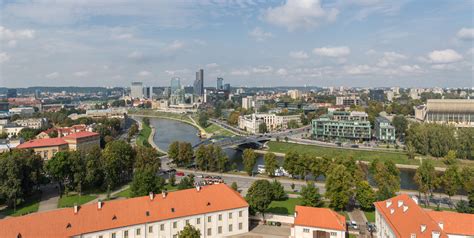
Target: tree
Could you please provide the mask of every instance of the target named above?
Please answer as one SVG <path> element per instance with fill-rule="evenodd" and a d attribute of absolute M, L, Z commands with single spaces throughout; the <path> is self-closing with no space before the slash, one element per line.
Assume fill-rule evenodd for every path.
<path fill-rule="evenodd" d="M 451 197 L 455 195 L 459 190 L 461 187 L 461 182 L 460 177 L 459 170 L 456 164 L 452 164 L 448 166 L 443 175 L 441 178 L 441 182 L 443 186 L 444 193 L 449 196 L 449 198 L 451 202 Z"/>
<path fill-rule="evenodd" d="M 207 146 L 203 145 L 200 145 L 195 152 L 195 162 L 198 169 L 206 171 L 208 170 L 208 153 Z"/>
<path fill-rule="evenodd" d="M 60 151 L 62 152 L 57 152 L 46 164 L 46 165 L 45 169 L 47 173 L 53 180 L 57 182 L 59 186 L 60 194 L 62 189 L 67 181 L 70 181 L 74 178 L 71 178 L 71 160 L 69 159 L 70 155 L 70 153 L 66 151 Z"/>
<path fill-rule="evenodd" d="M 178 141 L 174 141 L 169 145 L 168 152 L 168 156 L 176 165 L 176 163 L 178 159 L 179 151 L 180 147 L 179 149 L 180 142 Z"/>
<path fill-rule="evenodd" d="M 416 154 L 415 148 L 410 144 L 412 143 L 407 143 L 406 146 L 407 153 L 408 159 L 412 160 L 415 159 L 415 152 Z"/>
<path fill-rule="evenodd" d="M 460 176 L 461 186 L 464 191 L 468 194 L 474 194 L 474 168 L 465 166 L 462 170 L 461 169 Z"/>
<path fill-rule="evenodd" d="M 268 132 L 268 128 L 266 123 L 264 122 L 262 123 L 260 123 L 258 129 L 259 133 L 264 134 L 262 133 L 266 133 Z"/>
<path fill-rule="evenodd" d="M 231 187 L 233 190 L 238 192 L 238 186 L 236 182 L 234 182 L 236 181 L 232 182 Z"/>
<path fill-rule="evenodd" d="M 142 168 L 135 171 L 132 182 L 130 188 L 132 197 L 143 196 L 148 194 L 151 192 L 156 193 L 160 193 L 163 188 L 165 183 L 163 178 L 157 175 L 156 171 L 152 167 L 148 168 Z"/>
<path fill-rule="evenodd" d="M 361 181 L 357 184 L 356 191 L 356 199 L 359 203 L 360 207 L 364 210 L 372 210 L 373 208 L 373 204 L 376 200 L 376 195 L 374 191 L 367 181 Z"/>
<path fill-rule="evenodd" d="M 191 143 L 186 142 L 183 142 L 179 143 L 179 151 L 177 161 L 176 165 L 177 164 L 178 166 L 182 166 L 190 164 L 192 160 L 193 155 L 193 151 Z"/>
<path fill-rule="evenodd" d="M 458 143 L 457 156 L 462 159 L 468 159 L 472 160 L 474 155 L 474 128 L 460 128 L 457 130 L 458 138 Z"/>
<path fill-rule="evenodd" d="M 321 197 L 321 194 L 319 194 L 319 190 L 315 185 L 313 182 L 308 182 L 307 185 L 303 186 L 301 192 L 302 201 L 301 205 L 303 206 L 318 207 L 323 207 L 324 203 Z"/>
<path fill-rule="evenodd" d="M 295 151 L 292 150 L 285 154 L 283 167 L 288 173 L 292 175 L 296 175 L 297 171 L 297 163 L 299 159 L 300 155 Z"/>
<path fill-rule="evenodd" d="M 34 139 L 39 132 L 40 131 L 35 129 L 29 128 L 24 128 L 18 133 L 18 137 L 22 138 L 26 141 L 28 141 Z"/>
<path fill-rule="evenodd" d="M 275 154 L 271 152 L 269 152 L 264 155 L 264 160 L 266 172 L 270 177 L 273 177 L 276 169 L 278 169 L 278 165 Z"/>
<path fill-rule="evenodd" d="M 174 186 L 175 186 L 176 182 L 176 177 L 174 173 L 170 175 L 168 181 L 169 185 Z"/>
<path fill-rule="evenodd" d="M 104 165 L 101 151 L 100 147 L 96 146 L 97 147 L 93 148 L 86 154 L 85 159 L 86 174 L 85 177 L 86 183 L 90 186 L 95 187 L 99 187 L 103 185 L 104 181 L 105 172 L 104 169 Z"/>
<path fill-rule="evenodd" d="M 414 179 L 418 187 L 419 192 L 424 194 L 425 196 L 425 201 L 429 207 L 429 194 L 432 194 L 433 190 L 436 188 L 437 184 L 437 175 L 435 169 L 430 160 L 424 160 L 421 166 L 417 169 L 415 174 Z"/>
<path fill-rule="evenodd" d="M 265 212 L 272 201 L 273 196 L 270 182 L 266 180 L 257 180 L 252 184 L 248 190 L 246 197 L 246 199 L 249 204 L 250 208 L 254 211 L 261 213 L 264 217 Z"/>
<path fill-rule="evenodd" d="M 377 195 L 377 200 L 385 200 L 390 198 L 396 195 L 396 194 L 400 189 L 400 180 L 399 171 L 395 165 L 392 161 L 385 161 L 384 163 L 380 163 L 378 160 L 374 160 L 371 165 L 371 171 L 373 175 L 378 188 Z"/>
<path fill-rule="evenodd" d="M 103 155 L 104 163 L 105 179 L 108 189 L 113 188 L 119 184 L 131 179 L 133 172 L 133 167 L 135 159 L 135 152 L 131 146 L 123 140 L 116 140 L 107 144 L 102 154 Z"/>
<path fill-rule="evenodd" d="M 244 169 L 247 173 L 248 175 L 252 175 L 253 171 L 253 169 L 256 163 L 257 155 L 253 149 L 245 149 L 243 153 L 243 157 Z"/>
<path fill-rule="evenodd" d="M 148 117 L 144 117 L 142 120 L 143 124 L 147 126 L 150 126 L 150 119 Z"/>
<path fill-rule="evenodd" d="M 192 188 L 194 187 L 194 176 L 193 174 L 189 174 L 189 175 L 182 178 L 177 187 L 178 190 L 180 190 Z"/>
<path fill-rule="evenodd" d="M 183 230 L 178 233 L 178 237 L 181 238 L 199 238 L 201 237 L 201 233 L 200 230 L 189 224 L 185 224 L 187 225 L 183 228 Z"/>
<path fill-rule="evenodd" d="M 72 152 L 71 152 L 69 159 L 70 159 L 72 181 L 70 181 L 71 186 L 69 186 L 73 189 L 80 195 L 82 194 L 82 190 L 83 188 L 86 184 L 86 163 L 85 158 L 80 152 L 76 151 Z"/>
<path fill-rule="evenodd" d="M 136 150 L 136 157 L 134 167 L 136 169 L 140 169 L 142 170 L 146 168 L 151 168 L 153 171 L 158 172 L 161 167 L 161 163 L 160 156 L 155 148 L 142 146 L 137 146 L 135 150 Z"/>
<path fill-rule="evenodd" d="M 273 180 L 273 181 L 271 184 L 271 188 L 273 196 L 272 195 L 272 200 L 280 201 L 286 199 L 287 197 L 287 195 L 282 184 L 278 181 L 277 180 Z"/>
<path fill-rule="evenodd" d="M 226 171 L 227 166 L 228 162 L 228 158 L 224 151 L 223 151 L 221 147 L 217 146 L 214 146 L 214 151 L 213 149 L 214 154 L 213 156 L 215 159 L 217 164 L 216 169 L 220 172 L 222 173 Z"/>
<path fill-rule="evenodd" d="M 198 122 L 200 126 L 205 128 L 206 127 L 208 126 L 208 122 L 209 118 L 208 114 L 206 112 L 203 112 L 199 113 L 199 115 Z"/>
<path fill-rule="evenodd" d="M 464 200 L 459 200 L 461 201 L 458 201 L 455 207 L 457 212 L 462 213 L 473 213 L 473 211 L 472 207 L 470 207 L 468 202 Z"/>
<path fill-rule="evenodd" d="M 448 165 L 453 165 L 457 164 L 456 157 L 456 152 L 454 150 L 450 150 L 444 158 L 443 161 L 444 164 L 450 166 Z"/>
<path fill-rule="evenodd" d="M 240 114 L 238 111 L 234 111 L 230 113 L 228 118 L 227 121 L 230 125 L 237 125 L 239 120 Z"/>
<path fill-rule="evenodd" d="M 392 123 L 395 128 L 397 138 L 404 138 L 405 133 L 408 127 L 408 122 L 404 115 L 396 115 L 393 119 Z"/>
<path fill-rule="evenodd" d="M 329 206 L 337 210 L 343 210 L 350 200 L 354 193 L 353 190 L 353 179 L 351 175 L 345 166 L 341 164 L 335 164 L 329 170 L 327 175 L 325 184 L 326 192 L 325 197 L 330 200 Z"/>

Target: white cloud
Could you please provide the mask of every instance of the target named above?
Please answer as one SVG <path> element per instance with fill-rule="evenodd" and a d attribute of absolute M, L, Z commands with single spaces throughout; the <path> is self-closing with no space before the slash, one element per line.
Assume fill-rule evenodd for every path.
<path fill-rule="evenodd" d="M 180 74 L 185 74 L 189 73 L 189 70 L 187 69 L 178 69 L 176 70 L 165 70 L 165 74 L 166 73 L 171 76 L 182 75 Z"/>
<path fill-rule="evenodd" d="M 428 54 L 428 58 L 430 62 L 438 64 L 452 63 L 457 62 L 463 59 L 463 56 L 451 49 L 447 49 L 443 50 L 437 50 L 433 51 Z"/>
<path fill-rule="evenodd" d="M 257 41 L 261 42 L 267 40 L 269 38 L 273 37 L 273 34 L 269 32 L 265 32 L 265 31 L 258 27 L 255 27 L 251 32 L 250 30 L 249 35 L 255 39 Z"/>
<path fill-rule="evenodd" d="M 368 55 L 373 55 L 377 53 L 377 51 L 373 49 L 370 49 L 366 51 L 365 54 Z"/>
<path fill-rule="evenodd" d="M 179 40 L 176 40 L 172 42 L 163 49 L 166 51 L 174 51 L 182 49 L 185 45 L 184 42 L 183 42 Z"/>
<path fill-rule="evenodd" d="M 7 46 L 11 48 L 16 47 L 17 43 L 17 41 L 15 40 L 10 40 L 7 42 Z"/>
<path fill-rule="evenodd" d="M 302 51 L 291 51 L 289 54 L 290 57 L 296 59 L 308 59 L 309 57 L 309 56 L 306 52 Z"/>
<path fill-rule="evenodd" d="M 352 65 L 350 66 L 346 66 L 344 69 L 347 74 L 352 75 L 364 75 L 372 73 L 374 70 L 373 68 L 368 65 Z"/>
<path fill-rule="evenodd" d="M 462 40 L 474 40 L 474 28 L 463 28 L 459 30 L 457 34 L 457 37 Z"/>
<path fill-rule="evenodd" d="M 317 55 L 331 57 L 344 57 L 350 54 L 351 51 L 349 47 L 345 46 L 342 46 L 338 47 L 327 47 L 317 48 L 313 49 L 313 53 Z"/>
<path fill-rule="evenodd" d="M 4 52 L 0 52 L 0 63 L 4 63 L 10 60 L 10 58 L 9 54 L 8 54 Z"/>
<path fill-rule="evenodd" d="M 133 34 L 128 33 L 124 33 L 124 34 L 115 35 L 114 38 L 119 39 L 132 39 L 134 37 Z"/>
<path fill-rule="evenodd" d="M 55 79 L 59 77 L 61 75 L 57 72 L 53 72 L 51 73 L 50 73 L 44 76 L 48 79 Z"/>
<path fill-rule="evenodd" d="M 35 31 L 30 29 L 16 30 L 17 31 L 9 29 L 3 26 L 0 26 L 0 39 L 3 40 L 14 40 L 27 39 L 31 39 L 35 37 Z"/>
<path fill-rule="evenodd" d="M 283 76 L 288 74 L 288 71 L 286 69 L 282 68 L 279 69 L 275 72 L 279 75 L 283 75 Z"/>
<path fill-rule="evenodd" d="M 216 63 L 210 63 L 206 65 L 206 68 L 215 68 L 220 66 Z"/>
<path fill-rule="evenodd" d="M 293 30 L 301 28 L 306 29 L 310 29 L 316 27 L 322 23 L 320 22 L 330 21 L 334 21 L 339 13 L 337 9 L 334 8 L 330 9 L 322 7 L 320 0 L 287 0 L 283 5 L 272 8 L 267 9 L 264 15 L 264 19 L 268 22 L 275 25 L 285 27 L 289 30 Z"/>
<path fill-rule="evenodd" d="M 143 57 L 144 57 L 142 52 L 136 51 L 131 52 L 128 56 L 128 58 L 136 60 L 143 59 Z"/>
<path fill-rule="evenodd" d="M 144 70 L 142 72 L 141 70 L 138 74 L 138 76 L 145 77 L 152 75 L 151 74 L 151 72 Z"/>
<path fill-rule="evenodd" d="M 238 69 L 237 70 L 233 70 L 229 73 L 232 75 L 239 76 L 247 76 L 251 73 L 247 70 L 243 69 Z"/>
<path fill-rule="evenodd" d="M 402 65 L 401 67 L 400 65 L 400 70 L 404 72 L 410 73 L 414 73 L 419 72 L 421 71 L 421 67 L 417 65 Z"/>
<path fill-rule="evenodd" d="M 255 67 L 251 70 L 255 73 L 268 73 L 273 71 L 273 67 L 269 66 L 262 66 L 258 67 Z"/>
<path fill-rule="evenodd" d="M 398 52 L 384 52 L 384 54 L 377 64 L 377 66 L 382 67 L 386 67 L 396 62 L 397 61 L 402 60 L 407 58 L 405 55 L 397 53 Z"/>
<path fill-rule="evenodd" d="M 77 71 L 79 72 L 75 72 L 73 75 L 76 77 L 84 77 L 89 75 L 89 72 L 87 71 Z"/>

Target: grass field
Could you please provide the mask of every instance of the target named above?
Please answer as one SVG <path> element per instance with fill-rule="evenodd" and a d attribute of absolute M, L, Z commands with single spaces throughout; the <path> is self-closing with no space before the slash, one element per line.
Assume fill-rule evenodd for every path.
<path fill-rule="evenodd" d="M 41 199 L 41 195 L 40 194 L 36 194 L 29 198 L 23 203 L 19 205 L 16 207 L 16 211 L 15 212 L 13 208 L 8 208 L 2 211 L 1 212 L 2 215 L 7 216 L 20 216 L 25 215 L 31 213 L 37 212 L 39 208 L 39 203 Z"/>
<path fill-rule="evenodd" d="M 159 117 L 168 118 L 172 118 L 185 121 L 192 123 L 191 119 L 186 114 L 182 114 L 167 112 L 162 112 L 149 109 L 132 109 L 128 111 L 129 114 L 146 115 Z"/>
<path fill-rule="evenodd" d="M 148 139 L 151 133 L 151 127 L 147 125 L 143 124 L 142 125 L 143 127 L 141 131 L 140 129 L 139 135 L 137 137 L 136 141 L 137 145 L 139 145 L 143 146 L 148 145 Z"/>
<path fill-rule="evenodd" d="M 132 189 L 128 188 L 115 195 L 113 196 L 116 197 L 128 198 L 132 197 L 131 193 L 131 190 Z M 168 192 L 177 190 L 177 186 L 172 186 L 168 184 L 166 184 L 165 187 Z"/>
<path fill-rule="evenodd" d="M 373 211 L 369 211 L 371 212 L 364 211 L 364 213 L 368 221 L 373 223 L 374 221 L 375 223 L 375 212 Z"/>
<path fill-rule="evenodd" d="M 75 205 L 73 204 L 81 205 L 93 200 L 96 198 L 97 198 L 97 196 L 91 195 L 80 195 L 82 196 L 76 195 L 69 195 L 67 196 L 65 195 L 60 198 L 58 203 L 58 207 L 62 208 L 63 207 L 72 207 Z"/>
<path fill-rule="evenodd" d="M 301 198 L 288 198 L 288 199 L 281 201 L 272 201 L 268 208 L 266 212 L 269 213 L 285 215 L 290 215 L 294 214 L 295 207 L 296 205 L 300 205 L 302 200 Z"/>
<path fill-rule="evenodd" d="M 234 136 L 234 134 L 227 130 L 215 124 L 211 124 L 207 127 L 203 129 L 207 132 L 205 133 L 211 133 L 215 135 L 228 136 Z"/>

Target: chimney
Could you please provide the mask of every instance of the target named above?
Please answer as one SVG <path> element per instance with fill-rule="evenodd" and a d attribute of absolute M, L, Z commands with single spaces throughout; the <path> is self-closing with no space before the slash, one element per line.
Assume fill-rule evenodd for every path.
<path fill-rule="evenodd" d="M 103 205 L 101 200 L 98 200 L 97 206 L 98 204 L 98 210 L 101 210 Z"/>
<path fill-rule="evenodd" d="M 296 218 L 298 214 L 297 210 L 296 212 L 295 210 L 294 217 Z"/>
<path fill-rule="evenodd" d="M 398 207 L 400 207 L 404 204 L 403 200 L 399 200 L 398 203 Z"/>
<path fill-rule="evenodd" d="M 417 197 L 415 196 L 412 197 L 412 198 L 417 205 L 419 204 L 419 201 Z"/>
<path fill-rule="evenodd" d="M 197 187 L 196 185 L 196 190 L 199 192 L 201 189 L 202 188 L 198 185 Z"/>
<path fill-rule="evenodd" d="M 386 206 L 387 208 L 391 206 L 392 205 L 392 201 L 391 200 L 387 200 L 386 202 Z"/>
<path fill-rule="evenodd" d="M 390 214 L 393 214 L 395 211 L 396 210 L 392 208 L 391 210 L 390 208 Z"/>
<path fill-rule="evenodd" d="M 154 197 L 154 193 L 152 192 L 150 192 L 149 195 L 150 201 L 153 201 Z"/>
<path fill-rule="evenodd" d="M 425 224 L 424 226 L 423 223 L 420 227 L 421 233 L 423 233 L 426 229 L 427 228 Z"/>
<path fill-rule="evenodd" d="M 408 209 L 408 206 L 403 206 L 403 210 L 404 214 Z"/>
<path fill-rule="evenodd" d="M 436 231 L 433 231 L 432 234 L 432 236 L 430 237 L 435 238 L 439 238 L 440 236 L 440 232 Z"/>
<path fill-rule="evenodd" d="M 166 198 L 167 194 L 167 192 L 163 190 L 162 193 L 162 197 L 165 198 Z"/>
<path fill-rule="evenodd" d="M 444 223 L 443 222 L 439 222 L 438 224 L 442 231 L 443 229 L 444 231 Z"/>
<path fill-rule="evenodd" d="M 74 214 L 77 214 L 79 209 L 78 205 L 76 204 L 78 203 L 74 203 Z"/>

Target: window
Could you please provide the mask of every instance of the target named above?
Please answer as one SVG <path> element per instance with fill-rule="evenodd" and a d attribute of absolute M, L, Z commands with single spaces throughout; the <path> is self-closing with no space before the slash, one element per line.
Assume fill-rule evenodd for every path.
<path fill-rule="evenodd" d="M 141 233 L 141 229 L 139 228 L 137 229 L 136 230 L 136 234 L 138 237 Z"/>
<path fill-rule="evenodd" d="M 103 238 L 103 236 L 101 235 L 99 236 L 97 237 L 99 238 Z"/>
<path fill-rule="evenodd" d="M 218 234 L 221 234 L 222 232 L 222 226 L 219 226 L 218 229 Z"/>
<path fill-rule="evenodd" d="M 188 218 L 185 222 L 186 225 L 189 224 L 189 220 Z"/>
<path fill-rule="evenodd" d="M 303 231 L 305 233 L 309 233 L 311 231 L 307 228 L 304 228 Z"/>
<path fill-rule="evenodd" d="M 164 231 L 164 224 L 161 224 L 160 226 L 160 230 L 163 231 Z"/>
<path fill-rule="evenodd" d="M 149 226 L 149 230 L 148 228 L 149 232 L 149 233 L 153 233 L 153 226 Z"/>
<path fill-rule="evenodd" d="M 175 234 L 174 233 L 173 238 L 178 238 L 178 236 L 179 235 Z"/>
<path fill-rule="evenodd" d="M 212 230 L 213 229 L 209 228 L 207 230 L 207 235 L 210 236 L 212 235 Z"/>
<path fill-rule="evenodd" d="M 123 236 L 124 234 L 124 238 L 128 238 L 128 230 L 124 231 L 124 232 Z"/>
<path fill-rule="evenodd" d="M 242 230 L 243 226 L 242 222 L 241 224 L 240 222 L 238 228 L 239 226 L 239 230 Z"/>
<path fill-rule="evenodd" d="M 233 228 L 232 224 L 230 224 L 229 227 L 228 231 L 231 232 L 232 232 Z"/>
<path fill-rule="evenodd" d="M 212 222 L 212 217 L 210 215 L 208 218 L 208 222 Z"/>
<path fill-rule="evenodd" d="M 177 228 L 177 222 L 173 222 L 173 228 Z"/>
<path fill-rule="evenodd" d="M 200 218 L 197 218 L 196 220 L 196 224 L 200 224 Z"/>
<path fill-rule="evenodd" d="M 228 215 L 228 218 L 231 219 L 232 219 L 232 215 L 231 211 Z"/>
<path fill-rule="evenodd" d="M 243 211 L 239 211 L 239 217 L 242 217 L 243 215 Z"/>
<path fill-rule="evenodd" d="M 111 236 L 111 238 L 116 238 L 116 233 L 112 233 Z"/>
<path fill-rule="evenodd" d="M 337 236 L 337 233 L 335 232 L 331 232 L 330 235 L 333 236 Z"/>
<path fill-rule="evenodd" d="M 218 216 L 218 220 L 221 221 L 222 221 L 222 214 L 219 214 Z"/>

